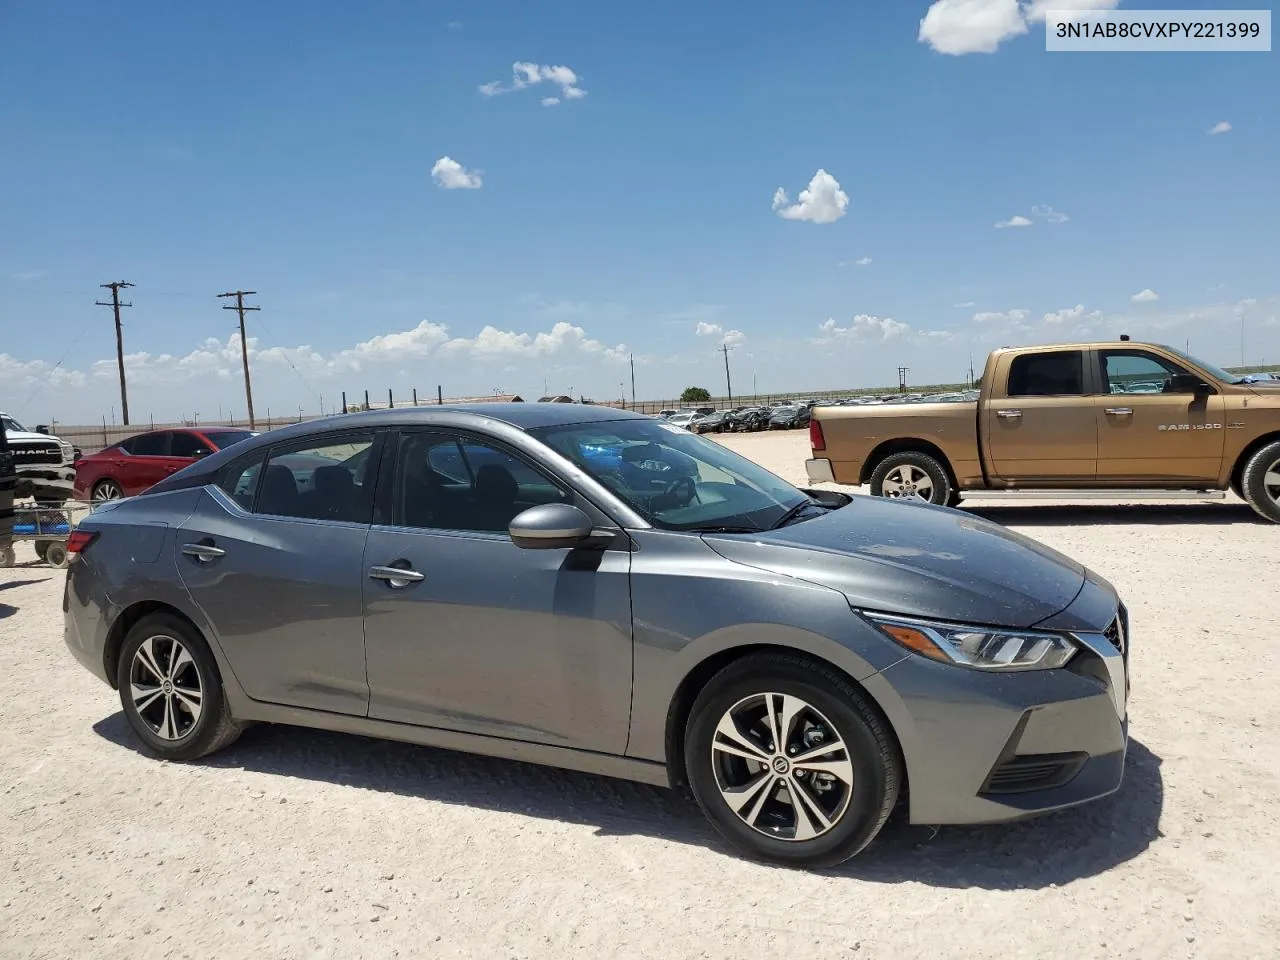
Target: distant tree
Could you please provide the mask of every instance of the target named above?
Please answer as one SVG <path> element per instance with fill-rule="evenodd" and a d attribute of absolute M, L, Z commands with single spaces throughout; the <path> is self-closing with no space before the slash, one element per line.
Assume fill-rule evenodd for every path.
<path fill-rule="evenodd" d="M 685 403 L 708 402 L 712 399 L 709 391 L 702 387 L 693 386 L 685 388 L 680 397 L 680 402 Z"/>

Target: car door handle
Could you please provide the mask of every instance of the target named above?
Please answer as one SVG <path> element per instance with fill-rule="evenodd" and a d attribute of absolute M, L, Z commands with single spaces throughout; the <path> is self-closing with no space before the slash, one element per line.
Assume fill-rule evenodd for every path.
<path fill-rule="evenodd" d="M 369 576 L 373 579 L 383 580 L 391 587 L 397 589 L 425 580 L 425 575 L 418 571 L 410 569 L 392 566 L 372 566 L 369 571 Z"/>
<path fill-rule="evenodd" d="M 1105 408 L 1105 413 L 1109 415 L 1120 416 L 1130 416 L 1133 412 L 1132 408 L 1124 407 L 1111 407 L 1109 408 Z"/>
<path fill-rule="evenodd" d="M 1001 418 L 1012 419 L 1022 418 L 1022 410 L 1012 409 L 1010 410 L 997 410 L 997 416 Z"/>
<path fill-rule="evenodd" d="M 225 550 L 207 542 L 186 543 L 181 548 L 183 554 L 191 557 L 200 562 L 208 562 L 221 557 L 225 555 Z"/>

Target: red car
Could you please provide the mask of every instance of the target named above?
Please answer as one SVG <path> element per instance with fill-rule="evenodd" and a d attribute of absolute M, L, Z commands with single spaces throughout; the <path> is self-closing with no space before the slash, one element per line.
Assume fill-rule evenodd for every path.
<path fill-rule="evenodd" d="M 137 435 L 91 455 L 84 456 L 75 463 L 74 497 L 79 500 L 106 501 L 139 494 L 164 478 L 214 452 L 254 435 L 248 430 L 232 428 L 212 427 L 200 429 L 185 428 L 153 431 Z"/>

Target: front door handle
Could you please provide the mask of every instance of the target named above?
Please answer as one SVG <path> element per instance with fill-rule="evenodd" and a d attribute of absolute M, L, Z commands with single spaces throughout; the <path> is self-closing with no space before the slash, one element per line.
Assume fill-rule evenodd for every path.
<path fill-rule="evenodd" d="M 398 589 L 425 580 L 425 574 L 415 570 L 393 566 L 372 566 L 369 571 L 369 576 L 373 579 L 385 581 L 389 587 Z"/>
<path fill-rule="evenodd" d="M 210 542 L 203 541 L 201 542 L 184 544 L 181 549 L 183 554 L 191 557 L 198 562 L 206 563 L 225 555 L 225 550 L 214 545 Z"/>
<path fill-rule="evenodd" d="M 1109 408 L 1105 408 L 1105 413 L 1109 415 L 1120 416 L 1130 416 L 1133 412 L 1132 408 L 1124 407 L 1111 407 Z"/>
<path fill-rule="evenodd" d="M 1012 419 L 1022 418 L 1022 411 L 1017 409 L 1003 409 L 1001 410 L 997 410 L 997 416 L 1001 418 Z"/>

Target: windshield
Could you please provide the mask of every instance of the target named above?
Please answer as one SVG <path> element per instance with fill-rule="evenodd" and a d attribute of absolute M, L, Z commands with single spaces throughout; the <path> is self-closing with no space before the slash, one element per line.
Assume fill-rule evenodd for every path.
<path fill-rule="evenodd" d="M 7 415 L 0 415 L 0 422 L 7 433 L 11 433 L 28 432 L 24 427 L 11 417 Z"/>
<path fill-rule="evenodd" d="M 1229 384 L 1240 384 L 1246 382 L 1244 378 L 1236 374 L 1232 374 L 1176 348 L 1165 345 L 1161 345 L 1167 350 L 1188 362 L 1197 366 L 1212 377 Z"/>
<path fill-rule="evenodd" d="M 537 429 L 530 433 L 576 464 L 626 502 L 655 526 L 672 530 L 699 530 L 724 528 L 766 530 L 810 498 L 786 482 L 720 444 L 654 419 L 631 419 Z"/>

